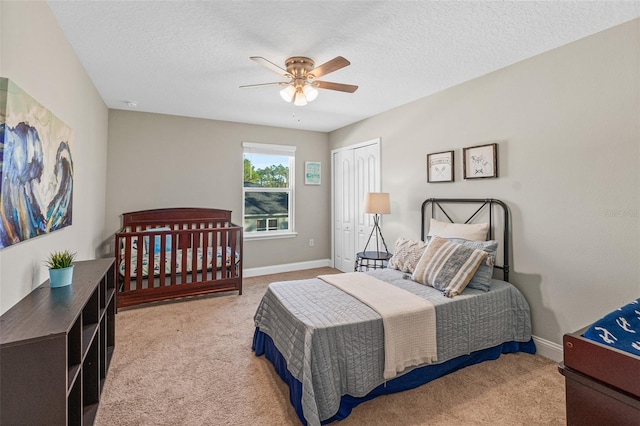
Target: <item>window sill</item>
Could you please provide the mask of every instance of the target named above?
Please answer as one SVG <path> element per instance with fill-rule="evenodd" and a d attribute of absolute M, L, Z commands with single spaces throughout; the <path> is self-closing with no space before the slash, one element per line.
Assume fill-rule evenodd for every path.
<path fill-rule="evenodd" d="M 253 234 L 245 233 L 244 236 L 244 241 L 257 240 L 277 239 L 290 238 L 294 238 L 299 234 L 296 232 L 288 232 L 286 233 L 260 233 L 256 234 L 252 233 Z"/>

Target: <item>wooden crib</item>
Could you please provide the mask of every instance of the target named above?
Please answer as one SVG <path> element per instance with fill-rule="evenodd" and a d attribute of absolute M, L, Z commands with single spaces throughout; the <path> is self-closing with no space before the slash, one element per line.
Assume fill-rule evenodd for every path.
<path fill-rule="evenodd" d="M 219 292 L 237 291 L 242 295 L 242 228 L 231 223 L 231 211 L 206 208 L 168 208 L 127 213 L 123 214 L 123 227 L 115 236 L 116 266 L 118 281 L 117 307 L 124 307 L 161 300 Z"/>

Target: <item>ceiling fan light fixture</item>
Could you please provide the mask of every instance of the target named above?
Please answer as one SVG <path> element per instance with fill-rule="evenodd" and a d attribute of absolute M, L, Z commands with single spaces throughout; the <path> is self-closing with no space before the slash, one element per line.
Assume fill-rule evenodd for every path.
<path fill-rule="evenodd" d="M 324 89 L 352 93 L 358 89 L 359 86 L 316 80 L 319 78 L 350 65 L 349 61 L 342 57 L 338 56 L 316 67 L 314 61 L 307 57 L 298 56 L 288 58 L 285 62 L 286 69 L 262 57 L 254 56 L 249 58 L 290 81 L 286 82 L 278 82 L 247 85 L 240 86 L 240 88 L 260 87 L 277 85 L 281 87 L 285 86 L 280 92 L 281 97 L 287 102 L 292 102 L 297 106 L 304 106 L 318 97 L 318 89 Z"/>
<path fill-rule="evenodd" d="M 292 85 L 287 85 L 287 87 L 286 87 L 280 91 L 280 94 L 283 99 L 287 102 L 291 102 L 294 98 L 296 91 L 295 87 Z"/>
<path fill-rule="evenodd" d="M 303 89 L 299 89 L 295 91 L 294 100 L 294 105 L 299 106 L 304 106 L 308 104 L 307 99 L 305 95 L 302 90 Z"/>
<path fill-rule="evenodd" d="M 305 85 L 302 90 L 308 102 L 311 102 L 317 98 L 318 94 L 318 90 L 313 87 L 313 86 L 309 85 Z"/>

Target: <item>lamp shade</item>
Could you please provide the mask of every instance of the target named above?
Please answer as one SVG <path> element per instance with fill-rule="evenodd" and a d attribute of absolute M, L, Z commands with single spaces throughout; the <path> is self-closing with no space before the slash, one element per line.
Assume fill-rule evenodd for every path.
<path fill-rule="evenodd" d="M 280 94 L 283 99 L 287 102 L 291 102 L 296 92 L 296 88 L 292 85 L 288 85 L 288 86 L 280 91 Z"/>
<path fill-rule="evenodd" d="M 390 214 L 390 200 L 389 193 L 377 193 L 371 192 L 365 194 L 364 201 L 364 209 L 365 213 L 378 214 Z"/>
<path fill-rule="evenodd" d="M 302 90 L 303 89 L 297 88 L 293 99 L 294 101 L 294 105 L 299 106 L 304 106 L 308 103 L 305 95 Z"/>
<path fill-rule="evenodd" d="M 309 85 L 305 85 L 302 90 L 308 102 L 311 102 L 317 98 L 318 94 L 318 90 L 313 87 Z"/>

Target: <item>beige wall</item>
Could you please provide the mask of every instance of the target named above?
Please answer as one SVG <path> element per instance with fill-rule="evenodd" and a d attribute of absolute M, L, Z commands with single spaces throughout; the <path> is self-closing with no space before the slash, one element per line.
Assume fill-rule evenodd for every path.
<path fill-rule="evenodd" d="M 330 255 L 329 223 L 330 187 L 328 135 L 324 133 L 165 115 L 116 110 L 110 110 L 106 226 L 105 236 L 109 241 L 121 225 L 121 214 L 132 211 L 168 207 L 208 207 L 232 210 L 235 224 L 242 224 L 242 185 L 243 157 L 242 142 L 257 142 L 296 146 L 295 230 L 299 233 L 296 238 L 244 241 L 244 268 L 252 268 L 328 259 Z M 304 186 L 304 161 L 320 161 L 322 165 L 322 184 L 318 186 Z M 309 239 L 314 239 L 314 246 L 309 248 Z"/>
<path fill-rule="evenodd" d="M 419 238 L 420 206 L 424 199 L 432 197 L 491 197 L 504 200 L 510 207 L 513 220 L 514 283 L 525 295 L 532 307 L 534 334 L 559 345 L 563 333 L 577 330 L 606 313 L 640 296 L 640 84 L 640 19 L 614 28 L 336 131 L 330 133 L 330 147 L 334 148 L 378 137 L 382 137 L 382 190 L 391 193 L 393 214 L 385 216 L 384 232 L 390 242 L 401 236 Z M 499 143 L 499 178 L 488 180 L 462 180 L 462 148 L 492 142 Z M 455 149 L 455 183 L 428 184 L 426 180 L 426 153 Z"/>
<path fill-rule="evenodd" d="M 45 2 L 0 2 L 0 76 L 10 79 L 74 130 L 75 140 L 72 152 L 74 163 L 73 222 L 70 227 L 11 246 L 0 251 L 0 313 L 4 312 L 48 278 L 48 273 L 42 262 L 52 250 L 69 249 L 78 253 L 78 260 L 95 258 L 102 236 L 105 216 L 106 156 L 108 110 L 73 51 Z"/>

